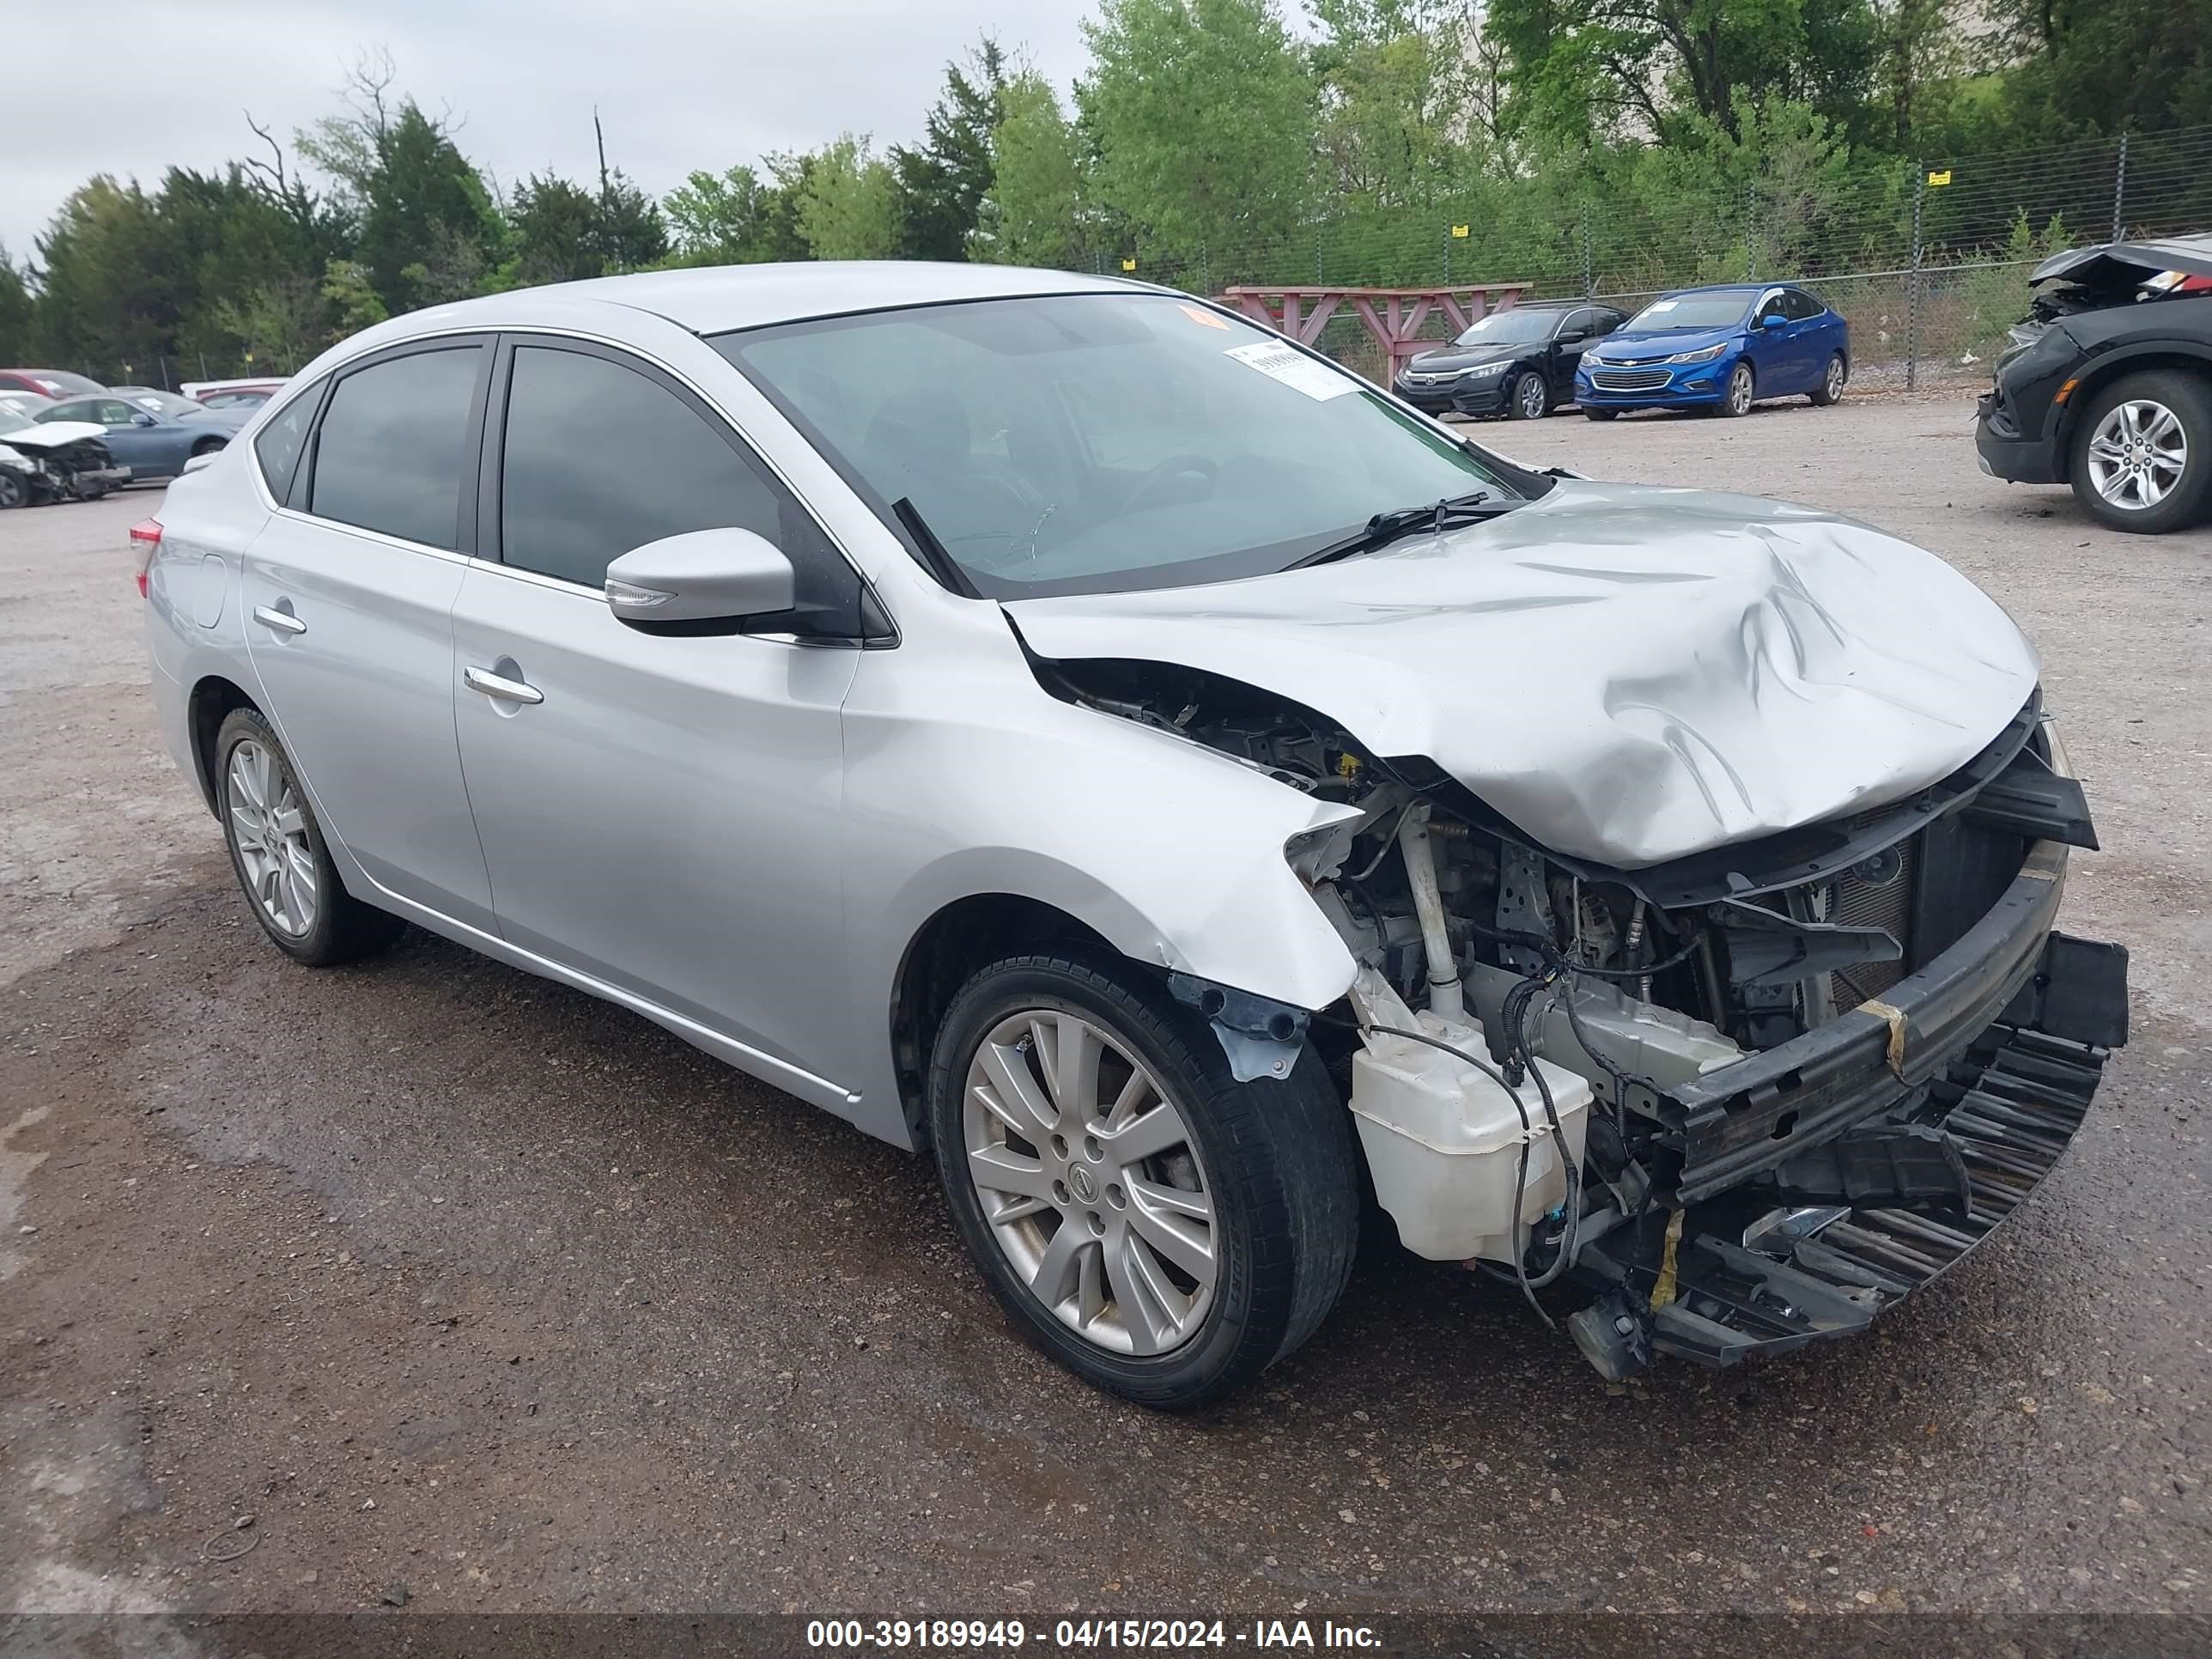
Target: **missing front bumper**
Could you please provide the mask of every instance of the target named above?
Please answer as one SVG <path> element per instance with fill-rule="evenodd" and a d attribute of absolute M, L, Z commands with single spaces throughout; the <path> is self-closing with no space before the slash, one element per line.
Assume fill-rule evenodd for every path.
<path fill-rule="evenodd" d="M 1656 1352 L 1719 1366 L 1853 1334 L 1964 1257 L 2015 1211 L 2058 1164 L 2081 1127 L 2112 1046 L 2125 1039 L 2125 951 L 2052 934 L 1993 1022 L 1920 1085 L 1899 1085 L 1886 1121 L 1941 1131 L 1960 1156 L 1968 1180 L 1966 1205 L 1921 1200 L 1813 1206 L 1792 1203 L 1769 1172 L 1672 1211 L 1654 1210 L 1583 1249 L 1576 1276 L 1603 1293 L 1575 1325 L 1582 1349 L 1607 1376 L 1626 1375 Z"/>

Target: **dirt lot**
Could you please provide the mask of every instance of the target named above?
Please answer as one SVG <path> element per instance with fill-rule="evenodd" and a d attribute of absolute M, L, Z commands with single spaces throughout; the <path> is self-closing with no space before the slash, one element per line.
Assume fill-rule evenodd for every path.
<path fill-rule="evenodd" d="M 2006 489 L 1974 471 L 1967 404 L 1955 398 L 1775 409 L 1744 421 L 1559 419 L 1484 432 L 1516 455 L 1612 477 L 1742 489 L 1838 507 L 1933 546 L 1996 593 L 2035 637 L 2108 849 L 2075 862 L 2069 925 L 2133 947 L 2136 1023 L 2072 1158 L 2013 1227 L 1871 1337 L 1745 1373 L 1669 1367 L 1611 1389 L 1504 1291 L 1401 1259 L 1370 1261 L 1317 1340 L 1229 1409 L 1191 1421 L 1152 1417 L 1090 1394 L 1013 1339 L 959 1257 L 926 1166 L 713 1064 L 642 1021 L 418 935 L 372 966 L 323 974 L 289 967 L 260 939 L 232 889 L 215 829 L 152 732 L 123 531 L 157 495 L 0 515 L 0 1607 L 31 1609 L 747 1609 L 1359 1614 L 1426 1608 L 2212 1609 L 2208 1398 L 2207 963 L 2212 963 L 2212 718 L 2204 693 L 2212 535 L 2134 540 L 2092 530 L 2063 493 Z"/>

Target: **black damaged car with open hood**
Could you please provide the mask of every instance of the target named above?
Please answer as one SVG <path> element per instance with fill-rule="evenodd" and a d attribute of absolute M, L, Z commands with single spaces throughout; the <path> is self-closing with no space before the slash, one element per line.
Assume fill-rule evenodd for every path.
<path fill-rule="evenodd" d="M 2212 516 L 2212 234 L 2148 241 L 2111 243 L 2054 255 L 2033 270 L 2032 314 L 2014 328 L 1995 368 L 1995 386 L 1979 401 L 1977 442 L 1982 471 L 2014 483 L 2068 483 L 2093 519 L 2116 530 L 2156 533 L 2187 528 Z"/>

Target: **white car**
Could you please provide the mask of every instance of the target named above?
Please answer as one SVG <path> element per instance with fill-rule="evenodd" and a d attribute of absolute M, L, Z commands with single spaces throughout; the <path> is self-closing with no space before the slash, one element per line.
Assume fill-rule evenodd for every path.
<path fill-rule="evenodd" d="M 137 538 L 161 726 L 216 815 L 252 914 L 280 950 L 311 965 L 360 957 L 409 921 L 623 1006 L 878 1137 L 934 1153 L 958 1232 L 1018 1328 L 1093 1382 L 1160 1407 L 1210 1401 L 1300 1346 L 1344 1291 L 1367 1193 L 1410 1250 L 1536 1291 L 1576 1286 L 1575 1338 L 1609 1376 L 1668 1352 L 1717 1364 L 1856 1330 L 1985 1237 L 2057 1160 L 2125 1027 L 2124 952 L 2052 932 L 2067 850 L 2094 838 L 2038 697 L 2035 655 L 1997 606 L 1935 556 L 1832 513 L 1680 489 L 1595 483 L 1528 469 L 1471 443 L 1319 356 L 1200 300 L 1132 283 L 977 266 L 822 264 L 672 271 L 501 295 L 393 319 L 311 363 L 232 447 L 177 482 Z"/>

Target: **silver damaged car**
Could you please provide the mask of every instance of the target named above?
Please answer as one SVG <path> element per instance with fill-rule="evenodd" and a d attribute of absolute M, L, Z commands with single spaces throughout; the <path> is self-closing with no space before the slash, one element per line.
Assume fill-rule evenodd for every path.
<path fill-rule="evenodd" d="M 1985 1237 L 2056 1165 L 2126 1028 L 2125 952 L 2053 931 L 2069 849 L 2096 846 L 2086 804 L 2039 697 L 2036 655 L 1998 606 L 1935 556 L 1836 514 L 1728 495 L 1593 483 L 1496 455 L 1309 351 L 1205 301 L 1132 283 L 982 267 L 811 264 L 646 274 L 471 301 L 384 322 L 325 353 L 134 530 L 161 726 L 216 817 L 252 912 L 277 948 L 307 965 L 357 958 L 413 924 L 640 1012 L 736 1066 L 937 1162 L 957 1231 L 1015 1326 L 1092 1383 L 1160 1407 L 1213 1400 L 1304 1344 L 1343 1292 L 1365 1210 L 1378 1209 L 1405 1249 L 1499 1282 L 1614 1378 L 1668 1354 L 1718 1365 L 1857 1331 Z"/>

